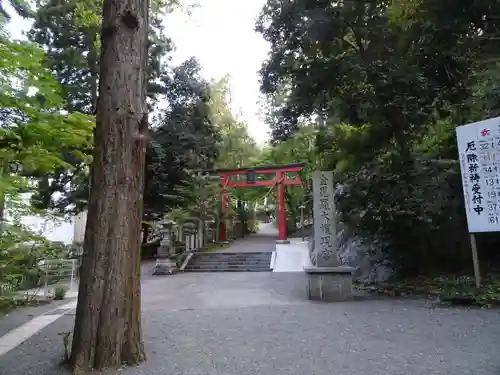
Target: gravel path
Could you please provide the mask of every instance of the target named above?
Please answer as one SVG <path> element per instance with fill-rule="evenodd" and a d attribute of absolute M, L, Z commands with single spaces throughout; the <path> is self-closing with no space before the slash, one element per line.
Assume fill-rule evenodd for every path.
<path fill-rule="evenodd" d="M 276 375 L 425 375 L 500 374 L 500 322 L 498 310 L 477 310 L 446 308 L 434 308 L 426 301 L 404 300 L 383 300 L 328 304 L 308 302 L 306 298 L 305 279 L 302 273 L 211 273 L 205 274 L 181 274 L 169 277 L 146 278 L 143 285 L 143 308 L 144 334 L 149 361 L 138 367 L 122 369 L 118 374 L 129 375 Z M 0 375 L 60 375 L 67 373 L 57 366 L 62 354 L 61 340 L 57 333 L 71 330 L 74 316 L 65 316 L 39 333 L 17 348 L 0 358 Z"/>

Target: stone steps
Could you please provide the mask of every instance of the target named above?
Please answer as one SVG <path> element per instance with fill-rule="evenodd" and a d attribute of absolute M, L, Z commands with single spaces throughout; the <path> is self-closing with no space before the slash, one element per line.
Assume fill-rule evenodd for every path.
<path fill-rule="evenodd" d="M 211 257 L 232 256 L 239 256 L 243 257 L 254 256 L 260 255 L 265 256 L 269 255 L 271 253 L 270 251 L 262 252 L 231 252 L 222 251 L 218 252 L 199 252 L 195 254 L 206 257 Z"/>
<path fill-rule="evenodd" d="M 272 269 L 185 269 L 184 272 L 192 273 L 196 272 L 201 273 L 207 273 L 228 272 L 272 272 Z"/>
<path fill-rule="evenodd" d="M 186 272 L 267 272 L 272 271 L 270 264 L 273 252 L 266 252 L 224 253 L 220 253 L 195 253 L 184 270 Z"/>
<path fill-rule="evenodd" d="M 240 266 L 238 265 L 255 266 L 259 265 L 264 266 L 269 266 L 270 262 L 269 260 L 264 260 L 266 261 L 198 261 L 190 262 L 191 267 L 192 266 L 212 266 L 210 265 L 216 266 L 222 264 L 229 266 Z"/>

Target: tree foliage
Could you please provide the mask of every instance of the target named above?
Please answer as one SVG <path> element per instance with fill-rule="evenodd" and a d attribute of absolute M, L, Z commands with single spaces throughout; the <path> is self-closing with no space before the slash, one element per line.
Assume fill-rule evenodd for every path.
<path fill-rule="evenodd" d="M 16 12 L 16 14 L 26 18 L 32 16 L 32 11 L 28 1 L 22 0 L 10 0 L 6 3 Z M 2 18 L 2 22 L 11 20 L 11 15 L 7 9 L 4 2 L 0 2 L 0 18 Z"/>
<path fill-rule="evenodd" d="M 211 88 L 211 102 L 210 100 L 212 121 L 220 134 L 220 139 L 218 145 L 219 155 L 216 163 L 218 167 L 233 168 L 238 168 L 250 166 L 253 158 L 259 154 L 259 149 L 254 140 L 249 136 L 247 124 L 238 119 L 233 113 L 230 103 L 231 92 L 230 91 L 230 77 L 227 76 L 222 79 L 212 83 Z"/>
<path fill-rule="evenodd" d="M 76 112 L 65 114 L 60 113 L 58 109 L 63 102 L 60 95 L 60 88 L 57 81 L 53 79 L 50 71 L 41 65 L 44 55 L 43 51 L 28 43 L 8 41 L 4 38 L 0 47 L 0 84 L 1 88 L 0 101 L 2 127 L 0 135 L 1 143 L 1 158 L 10 162 L 16 162 L 22 164 L 26 173 L 35 173 L 52 171 L 58 168 L 70 166 L 61 156 L 61 143 L 67 147 L 67 157 L 77 161 L 83 161 L 87 156 L 78 149 L 82 146 L 88 145 L 91 139 L 93 124 L 92 117 Z"/>
<path fill-rule="evenodd" d="M 211 87 L 200 75 L 200 67 L 196 59 L 189 59 L 177 67 L 170 64 L 170 53 L 174 47 L 171 41 L 165 34 L 162 23 L 163 17 L 177 7 L 181 6 L 177 1 L 151 1 L 150 8 L 151 16 L 148 41 L 148 99 L 151 129 L 147 157 L 146 186 L 144 198 L 146 221 L 177 205 L 176 188 L 189 182 L 189 174 L 185 171 L 197 168 L 212 168 L 217 151 L 218 132 L 212 124 L 211 105 Z M 79 110 L 92 114 L 97 104 L 97 83 L 99 79 L 100 30 L 102 1 L 88 0 L 83 2 L 39 0 L 34 24 L 29 35 L 30 39 L 46 47 L 47 53 L 46 66 L 52 69 L 63 88 L 63 94 L 68 104 L 66 110 Z M 79 164 L 70 171 L 61 169 L 55 174 L 46 174 L 40 177 L 38 182 L 39 192 L 33 199 L 41 209 L 48 207 L 58 211 L 73 213 L 86 209 L 89 189 L 88 166 Z M 53 199 L 56 192 L 61 196 L 58 200 Z"/>
<path fill-rule="evenodd" d="M 378 147 L 372 140 L 377 139 L 383 148 L 392 138 L 400 148 L 407 143 L 406 136 L 417 134 L 431 118 L 435 110 L 441 110 L 448 99 L 459 101 L 465 98 L 465 83 L 471 72 L 474 52 L 479 41 L 477 37 L 483 25 L 472 10 L 457 29 L 442 19 L 426 28 L 424 22 L 402 26 L 390 18 L 392 4 L 385 1 L 371 1 L 353 0 L 325 5 L 321 2 L 293 1 L 281 6 L 277 2 L 269 1 L 259 21 L 258 28 L 266 40 L 271 43 L 272 55 L 263 69 L 263 90 L 267 93 L 275 93 L 281 84 L 289 91 L 281 112 L 283 129 L 274 129 L 275 137 L 287 136 L 287 132 L 294 129 L 297 119 L 314 113 L 359 125 L 370 123 L 370 147 Z M 469 26 L 476 30 L 474 34 L 464 41 L 462 37 Z M 450 24 L 456 21 L 450 16 Z"/>
<path fill-rule="evenodd" d="M 60 109 L 64 104 L 61 87 L 50 71 L 42 64 L 46 56 L 44 51 L 34 44 L 27 42 L 13 41 L 3 28 L 0 34 L 0 117 L 2 124 L 0 131 L 0 222 L 0 294 L 0 309 L 7 301 L 11 306 L 16 300 L 11 292 L 16 292 L 20 288 L 28 289 L 42 286 L 47 275 L 43 261 L 64 256 L 64 248 L 55 246 L 30 228 L 22 224 L 23 216 L 35 213 L 44 215 L 45 213 L 33 209 L 23 198 L 23 193 L 29 193 L 33 191 L 32 179 L 46 173 L 53 173 L 60 169 L 71 170 L 72 164 L 85 163 L 89 155 L 82 151 L 91 144 L 94 125 L 94 117 L 77 112 L 61 112 Z M 5 205 L 9 215 L 4 215 Z"/>
<path fill-rule="evenodd" d="M 270 44 L 271 52 L 262 69 L 262 92 L 267 95 L 274 142 L 279 142 L 295 136 L 304 122 L 316 123 L 316 161 L 320 167 L 336 170 L 339 190 L 339 206 L 352 234 L 383 247 L 387 259 L 398 271 L 414 274 L 464 266 L 466 237 L 457 164 L 445 160 L 456 159 L 455 125 L 497 114 L 496 79 L 499 73 L 496 63 L 500 50 L 498 35 L 500 4 L 483 1 L 467 1 L 458 7 L 448 0 L 388 1 L 372 1 L 354 0 L 335 2 L 297 0 L 286 2 L 268 0 L 257 22 L 257 29 Z M 417 259 L 429 260 L 418 263 Z"/>
<path fill-rule="evenodd" d="M 201 170 L 213 168 L 218 152 L 217 144 L 219 135 L 212 121 L 210 103 L 210 86 L 200 75 L 200 67 L 196 59 L 190 59 L 163 76 L 160 82 L 161 90 L 166 93 L 166 108 L 162 110 L 156 120 L 151 133 L 151 140 L 148 151 L 145 199 L 145 208 L 148 215 L 158 215 L 179 203 L 178 187 L 190 184 L 190 170 Z"/>
<path fill-rule="evenodd" d="M 61 87 L 53 77 L 50 70 L 42 66 L 45 55 L 43 50 L 28 42 L 11 41 L 4 34 L 0 48 L 0 65 L 1 69 L 0 83 L 2 90 L 0 97 L 0 115 L 3 124 L 0 133 L 0 157 L 2 165 L 2 180 L 6 180 L 2 190 L 2 196 L 7 191 L 11 191 L 10 187 L 13 181 L 17 181 L 13 192 L 19 191 L 19 177 L 12 177 L 10 165 L 15 164 L 23 167 L 22 175 L 26 177 L 37 177 L 43 174 L 50 174 L 60 170 L 71 170 L 73 165 L 87 162 L 89 154 L 83 150 L 88 150 L 92 140 L 93 117 L 77 112 L 62 113 L 59 109 L 65 104 L 61 94 Z M 22 184 L 26 192 L 27 183 Z"/>
<path fill-rule="evenodd" d="M 98 102 L 98 90 L 102 1 L 94 0 L 79 1 L 37 0 L 35 19 L 28 36 L 30 40 L 43 46 L 47 50 L 43 65 L 52 71 L 62 88 L 62 96 L 66 103 L 59 109 L 71 112 L 76 111 L 91 114 L 95 112 Z M 51 208 L 61 212 L 75 213 L 85 209 L 89 194 L 89 171 L 88 164 L 72 164 L 72 170 L 60 169 L 52 173 L 39 176 L 39 192 L 32 200 L 41 208 Z M 149 28 L 148 49 L 148 91 L 150 110 L 154 109 L 160 93 L 164 93 L 158 81 L 163 73 L 163 66 L 161 61 L 172 48 L 171 41 L 164 35 L 161 19 L 172 3 L 160 1 L 151 2 L 152 17 Z M 60 196 L 58 200 L 53 199 L 56 192 Z M 81 152 L 89 153 L 91 149 L 87 148 Z"/>
<path fill-rule="evenodd" d="M 232 213 L 238 211 L 238 221 L 246 214 L 236 208 L 245 206 L 238 202 L 254 200 L 261 192 L 256 189 L 236 189 L 231 191 L 230 210 L 223 215 L 220 208 L 220 195 L 223 189 L 211 179 L 204 181 L 201 189 L 198 171 L 212 171 L 217 168 L 235 168 L 252 166 L 260 154 L 260 150 L 248 133 L 247 125 L 238 119 L 232 112 L 230 105 L 230 81 L 228 76 L 208 84 L 195 74 L 188 74 L 191 70 L 180 67 L 174 71 L 173 82 L 178 82 L 171 90 L 177 101 L 170 100 L 171 105 L 165 110 L 164 124 L 158 128 L 158 140 L 163 139 L 163 146 L 158 150 L 169 150 L 160 155 L 167 157 L 167 164 L 159 159 L 158 170 L 163 168 L 165 179 L 151 190 L 151 194 L 161 199 L 155 192 L 164 191 L 167 198 L 167 208 L 176 207 L 175 214 L 185 217 L 197 216 L 205 218 L 208 212 L 216 217 L 216 222 L 223 220 L 232 221 Z M 186 103 L 198 103 L 193 98 L 193 82 L 197 88 L 194 92 L 203 93 L 203 101 L 192 111 Z M 182 124 L 184 120 L 189 120 L 191 125 Z M 196 115 L 192 118 L 186 117 L 186 108 L 189 116 Z M 200 207 L 206 207 L 201 214 Z M 156 147 L 154 141 L 151 147 Z M 179 91 L 187 94 L 180 95 Z M 170 175 L 174 177 L 168 181 Z M 195 72 L 200 71 L 198 66 Z"/>

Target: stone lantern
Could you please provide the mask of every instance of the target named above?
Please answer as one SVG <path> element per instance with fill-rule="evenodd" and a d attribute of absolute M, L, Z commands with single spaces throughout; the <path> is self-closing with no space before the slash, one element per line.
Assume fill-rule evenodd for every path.
<path fill-rule="evenodd" d="M 160 231 L 161 236 L 160 245 L 157 251 L 157 256 L 156 263 L 153 270 L 153 275 L 169 275 L 174 274 L 178 271 L 176 262 L 170 258 L 173 256 L 172 235 L 172 229 L 175 224 L 176 223 L 170 220 L 167 220 L 160 223 L 161 228 Z"/>

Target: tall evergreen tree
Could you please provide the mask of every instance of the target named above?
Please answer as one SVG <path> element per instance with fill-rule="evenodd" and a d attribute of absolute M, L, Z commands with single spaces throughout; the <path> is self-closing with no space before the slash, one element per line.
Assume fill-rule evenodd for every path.
<path fill-rule="evenodd" d="M 219 136 L 211 117 L 210 97 L 210 86 L 200 75 L 201 68 L 195 59 L 191 59 L 172 69 L 160 79 L 159 86 L 165 94 L 166 107 L 159 114 L 151 131 L 151 140 L 147 156 L 147 174 L 144 200 L 145 206 L 145 211 L 149 218 L 155 214 L 159 214 L 180 202 L 177 196 L 178 187 L 189 183 L 191 171 L 211 168 L 214 164 L 217 154 L 217 149 Z"/>
<path fill-rule="evenodd" d="M 62 87 L 66 105 L 62 109 L 70 112 L 75 110 L 90 114 L 95 113 L 98 101 L 98 86 L 100 69 L 99 65 L 102 1 L 96 0 L 75 1 L 71 0 L 37 0 L 36 7 L 35 20 L 28 36 L 30 40 L 45 47 L 47 55 L 45 65 L 52 71 Z M 81 163 L 73 163 L 73 170 L 59 169 L 55 173 L 39 175 L 39 189 L 32 199 L 34 204 L 40 208 L 53 208 L 63 212 L 78 212 L 86 207 L 89 193 L 88 167 Z M 166 5 L 158 1 L 152 3 L 153 11 L 148 33 L 148 93 L 150 110 L 153 110 L 158 100 L 158 94 L 163 93 L 158 82 L 163 72 L 163 61 L 172 49 L 171 41 L 163 34 L 162 19 L 165 13 Z M 61 196 L 54 201 L 56 191 Z M 87 154 L 91 150 L 81 150 Z"/>

